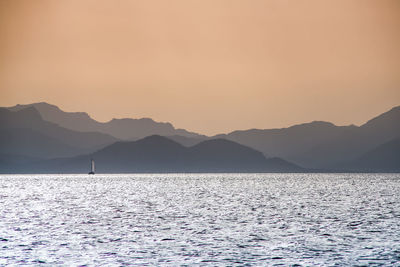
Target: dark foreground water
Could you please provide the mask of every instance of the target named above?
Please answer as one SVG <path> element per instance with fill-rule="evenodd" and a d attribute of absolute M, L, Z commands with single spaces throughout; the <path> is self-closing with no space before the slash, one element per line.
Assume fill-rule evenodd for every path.
<path fill-rule="evenodd" d="M 339 266 L 360 265 L 371 265 L 400 266 L 400 174 L 186 174 L 122 175 L 109 175 L 0 175 L 0 265 L 131 265 L 212 265 L 254 265 L 258 266 L 275 265 L 335 265 Z"/>

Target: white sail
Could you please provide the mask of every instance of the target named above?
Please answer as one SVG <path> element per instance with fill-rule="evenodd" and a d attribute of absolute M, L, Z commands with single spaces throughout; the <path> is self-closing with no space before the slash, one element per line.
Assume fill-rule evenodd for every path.
<path fill-rule="evenodd" d="M 94 174 L 95 170 L 95 163 L 93 159 L 91 161 L 91 172 L 93 172 Z"/>

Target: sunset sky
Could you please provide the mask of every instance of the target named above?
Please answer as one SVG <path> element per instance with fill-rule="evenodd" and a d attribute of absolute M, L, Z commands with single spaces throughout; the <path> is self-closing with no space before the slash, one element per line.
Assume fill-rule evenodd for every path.
<path fill-rule="evenodd" d="M 176 127 L 207 134 L 214 134 L 238 129 L 286 127 L 298 123 L 320 120 L 330 121 L 339 125 L 360 124 L 372 117 L 400 104 L 400 1 L 366 0 L 305 1 L 301 0 L 142 0 L 0 0 L 0 107 L 44 101 L 54 104 L 67 111 L 86 111 L 94 118 L 101 121 L 124 117 L 150 117 L 157 121 L 169 121 Z"/>

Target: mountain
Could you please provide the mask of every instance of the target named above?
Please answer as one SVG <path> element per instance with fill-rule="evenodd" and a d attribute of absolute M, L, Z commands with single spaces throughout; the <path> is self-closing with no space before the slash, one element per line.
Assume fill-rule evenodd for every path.
<path fill-rule="evenodd" d="M 380 140 L 391 140 L 400 136 L 400 106 L 397 106 L 386 112 L 370 120 L 359 128 L 368 135 L 371 139 L 378 140 L 377 142 L 381 142 Z"/>
<path fill-rule="evenodd" d="M 0 108 L 0 153 L 11 154 L 41 158 L 68 157 L 83 154 L 87 155 L 120 140 L 113 136 L 118 136 L 127 141 L 134 141 L 153 134 L 162 135 L 192 151 L 196 151 L 198 145 L 206 146 L 207 142 L 216 139 L 228 140 L 263 153 L 271 164 L 274 158 L 278 158 L 272 166 L 276 166 L 280 158 L 304 167 L 322 170 L 332 170 L 346 163 L 353 162 L 379 146 L 400 137 L 400 105 L 372 119 L 360 126 L 337 126 L 328 122 L 316 121 L 279 129 L 255 129 L 236 131 L 211 137 L 188 132 L 181 129 L 175 129 L 170 123 L 159 123 L 149 119 L 114 119 L 106 123 L 97 122 L 84 113 L 80 112 L 74 113 L 61 111 L 58 107 L 44 103 L 36 103 L 28 105 L 19 105 L 9 108 Z M 212 160 L 206 162 L 206 158 L 198 158 L 196 165 L 191 166 L 188 162 L 186 166 L 192 170 L 202 162 L 211 170 Z M 217 155 L 230 147 L 222 147 L 222 141 L 218 142 L 219 149 L 215 149 L 213 153 Z M 193 154 L 184 154 L 189 158 L 195 155 L 199 157 L 201 150 Z M 225 157 L 232 156 L 228 152 Z M 210 153 L 209 159 L 214 159 Z M 219 159 L 219 165 L 223 161 Z M 96 132 L 87 132 L 92 130 Z"/>
<path fill-rule="evenodd" d="M 31 106 L 30 108 L 22 109 L 18 111 L 11 111 L 4 108 L 0 108 L 0 153 L 13 154 L 18 154 L 28 156 L 44 158 L 48 158 L 77 155 L 91 152 L 117 141 L 117 139 L 111 136 L 105 134 L 92 132 L 78 132 L 63 128 L 53 123 L 45 121 L 42 119 L 38 111 Z"/>
<path fill-rule="evenodd" d="M 396 107 L 370 120 L 362 126 L 347 130 L 335 137 L 310 149 L 308 152 L 296 155 L 288 158 L 299 164 L 311 167 L 315 167 L 315 165 L 322 168 L 331 168 L 343 162 L 354 160 L 374 148 L 378 146 L 394 139 L 400 137 L 400 107 Z"/>
<path fill-rule="evenodd" d="M 359 127 L 353 125 L 347 126 L 337 126 L 331 123 L 318 121 L 294 126 L 288 128 L 263 130 L 255 129 L 241 131 L 237 131 L 224 135 L 218 135 L 213 138 L 225 138 L 256 149 L 271 157 L 279 157 L 309 168 L 331 168 L 339 163 L 352 160 L 360 156 L 380 144 L 382 144 L 400 136 L 400 105 L 372 119 L 363 125 Z"/>
<path fill-rule="evenodd" d="M 356 159 L 347 163 L 337 167 L 345 170 L 357 171 L 362 172 L 400 172 L 400 137 L 380 145 L 364 154 Z"/>
<path fill-rule="evenodd" d="M 60 109 L 56 106 L 43 102 L 39 102 L 41 103 L 36 103 L 24 105 L 19 104 L 15 106 L 7 108 L 12 111 L 19 111 L 30 108 L 34 108 L 38 111 L 40 115 L 43 120 L 57 124 L 60 126 L 70 130 L 86 132 L 89 131 L 96 131 L 94 130 L 90 130 L 96 127 L 96 123 L 87 113 L 83 112 L 65 112 Z"/>
<path fill-rule="evenodd" d="M 30 165 L 36 162 L 38 162 L 43 159 L 15 154 L 12 154 L 0 153 L 0 173 L 4 173 L 8 174 L 13 173 L 21 173 L 21 166 L 28 165 Z"/>
<path fill-rule="evenodd" d="M 207 140 L 189 148 L 185 161 L 186 166 L 195 171 L 200 172 L 204 169 L 211 172 L 219 172 L 223 171 L 234 172 L 260 172 L 267 171 L 267 161 L 262 153 L 253 149 L 228 140 L 220 139 L 213 139 L 211 140 Z"/>
<path fill-rule="evenodd" d="M 232 132 L 228 134 L 223 134 L 212 137 L 215 138 L 223 138 L 234 141 L 261 151 L 266 155 L 276 157 L 289 158 L 295 155 L 307 152 L 311 148 L 317 145 L 328 141 L 338 136 L 347 131 L 352 130 L 356 126 L 335 126 L 333 123 L 318 121 L 292 126 L 288 128 L 274 129 L 265 129 L 267 130 L 256 129 L 237 131 Z"/>
<path fill-rule="evenodd" d="M 154 172 L 299 172 L 305 170 L 295 165 L 280 159 L 266 159 L 262 153 L 250 148 L 231 141 L 221 139 L 204 141 L 192 147 L 186 147 L 174 141 L 162 136 L 154 135 L 137 141 L 125 142 L 117 142 L 91 154 L 69 158 L 65 158 L 43 161 L 39 163 L 27 164 L 19 169 L 23 171 L 52 173 L 57 172 L 66 173 L 86 173 L 88 169 L 90 159 L 92 158 L 96 161 L 97 171 L 101 173 Z"/>
<path fill-rule="evenodd" d="M 15 154 L 30 157 L 47 158 L 51 158 L 63 156 L 69 156 L 78 155 L 86 151 L 77 147 L 70 146 L 57 139 L 47 136 L 41 133 L 28 128 L 22 128 L 8 129 L 0 128 L 0 153 L 9 154 Z"/>
<path fill-rule="evenodd" d="M 147 136 L 156 134 L 166 136 L 178 135 L 186 137 L 204 137 L 204 136 L 181 129 L 175 129 L 172 124 L 168 123 L 156 122 L 150 118 L 132 119 L 128 118 L 120 119 L 113 119 L 106 123 L 99 122 L 93 119 L 85 112 L 65 112 L 56 106 L 43 102 L 24 105 L 18 105 L 7 108 L 12 111 L 17 111 L 32 107 L 38 110 L 44 120 L 60 125 L 60 126 L 74 131 L 87 132 L 99 132 L 113 136 L 118 139 L 129 140 L 135 140 Z"/>

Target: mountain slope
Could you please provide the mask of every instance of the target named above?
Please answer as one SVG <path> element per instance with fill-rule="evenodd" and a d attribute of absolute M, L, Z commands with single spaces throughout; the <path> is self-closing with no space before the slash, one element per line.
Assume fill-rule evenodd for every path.
<path fill-rule="evenodd" d="M 205 137 L 199 136 L 201 137 L 187 137 L 179 135 L 174 135 L 170 136 L 164 136 L 167 137 L 169 139 L 174 141 L 184 146 L 188 147 L 196 145 L 203 141 L 208 140 L 209 140 L 209 138 L 204 136 Z"/>
<path fill-rule="evenodd" d="M 255 172 L 259 171 L 261 172 L 266 170 L 266 159 L 262 153 L 253 149 L 228 140 L 220 139 L 214 139 L 210 140 L 204 141 L 188 149 L 191 160 L 185 164 L 195 171 L 201 171 L 203 168 L 213 172 L 216 171 L 227 170 L 235 172 Z"/>
<path fill-rule="evenodd" d="M 19 154 L 14 154 L 0 153 L 0 173 L 4 174 L 15 173 L 21 173 L 21 168 L 23 168 L 23 166 L 28 166 L 34 163 L 34 162 L 38 162 L 43 159 L 41 159 L 33 157 L 18 155 Z"/>
<path fill-rule="evenodd" d="M 9 154 L 14 154 L 23 155 L 28 157 L 49 158 L 64 156 L 74 156 L 88 151 L 77 147 L 70 146 L 54 138 L 45 135 L 41 133 L 28 128 L 21 128 L 1 129 L 0 127 L 0 153 Z"/>
<path fill-rule="evenodd" d="M 398 138 L 380 145 L 364 154 L 360 157 L 352 161 L 342 165 L 339 168 L 347 170 L 365 172 L 400 172 L 400 138 Z"/>
<path fill-rule="evenodd" d="M 379 140 L 378 143 L 381 140 L 385 140 L 389 141 L 400 136 L 400 106 L 397 106 L 386 112 L 370 120 L 359 128 L 362 130 L 362 131 L 368 133 L 369 137 L 375 140 Z"/>

